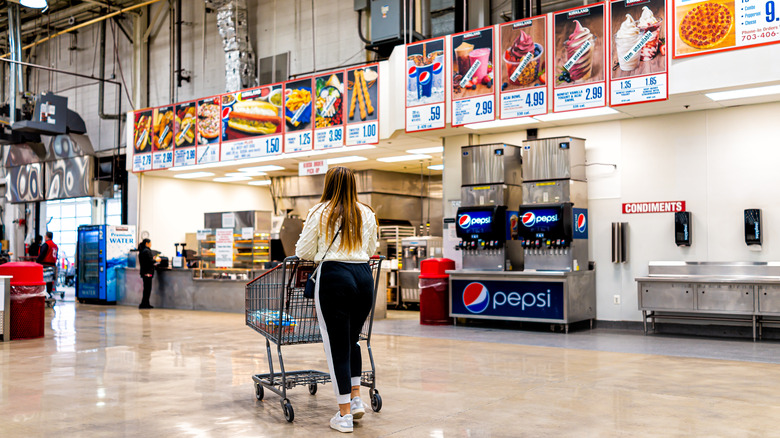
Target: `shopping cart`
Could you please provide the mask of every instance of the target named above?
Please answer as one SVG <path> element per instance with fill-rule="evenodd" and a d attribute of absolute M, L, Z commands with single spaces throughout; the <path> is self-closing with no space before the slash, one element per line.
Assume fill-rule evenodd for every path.
<path fill-rule="evenodd" d="M 280 396 L 280 400 L 286 420 L 291 423 L 294 419 L 293 408 L 287 396 L 287 390 L 297 386 L 307 385 L 310 395 L 316 394 L 318 385 L 330 382 L 331 378 L 328 372 L 312 370 L 285 371 L 281 346 L 287 345 L 317 343 L 322 342 L 314 300 L 305 298 L 303 294 L 306 281 L 315 268 L 315 263 L 288 256 L 282 263 L 253 280 L 246 287 L 246 324 L 254 329 L 266 338 L 266 349 L 269 366 L 269 373 L 253 375 L 256 399 L 263 400 L 265 388 Z M 371 370 L 362 372 L 361 385 L 369 388 L 371 407 L 376 413 L 381 410 L 382 400 L 376 388 L 374 361 L 370 342 L 374 313 L 374 304 L 361 332 L 360 339 L 365 341 L 369 356 Z M 369 263 L 374 279 L 374 297 L 375 299 L 381 262 L 384 257 L 370 259 Z M 271 348 L 271 342 L 277 345 L 278 361 L 280 372 L 275 372 Z"/>
<path fill-rule="evenodd" d="M 56 266 L 49 266 L 47 265 L 43 267 L 44 276 L 43 277 L 44 282 L 47 283 L 47 297 L 45 302 L 47 307 L 52 307 L 56 304 L 56 300 L 55 295 L 57 293 L 56 288 L 57 269 Z M 51 282 L 51 291 L 49 291 L 49 285 Z M 62 296 L 64 297 L 64 292 L 62 292 Z"/>

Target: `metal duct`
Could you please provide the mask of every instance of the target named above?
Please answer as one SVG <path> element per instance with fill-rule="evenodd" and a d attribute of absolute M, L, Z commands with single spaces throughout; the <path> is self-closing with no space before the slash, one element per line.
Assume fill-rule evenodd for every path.
<path fill-rule="evenodd" d="M 223 41 L 223 48 L 225 52 L 225 68 L 226 72 L 225 92 L 232 92 L 257 86 L 256 65 L 255 55 L 249 38 L 247 5 L 245 0 L 230 0 L 226 1 L 216 0 L 206 0 L 207 7 L 217 9 L 217 26 Z"/>
<path fill-rule="evenodd" d="M 59 135 L 52 138 L 47 159 L 45 166 L 47 187 L 46 196 L 47 200 L 92 196 L 96 195 L 94 180 L 94 173 L 95 161 L 93 148 L 88 137 L 84 135 L 72 134 L 68 135 Z"/>

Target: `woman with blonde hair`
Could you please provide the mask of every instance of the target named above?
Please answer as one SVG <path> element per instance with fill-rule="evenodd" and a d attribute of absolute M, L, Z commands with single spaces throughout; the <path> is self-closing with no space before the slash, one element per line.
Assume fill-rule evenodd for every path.
<path fill-rule="evenodd" d="M 360 381 L 362 360 L 359 335 L 373 305 L 374 280 L 368 262 L 377 247 L 377 222 L 372 208 L 358 201 L 355 174 L 345 166 L 328 169 L 322 196 L 319 203 L 310 210 L 296 247 L 296 254 L 299 258 L 322 263 L 316 274 L 315 303 L 330 373 L 336 394 L 339 410 L 330 421 L 331 428 L 344 432 L 353 432 L 353 419 L 360 419 L 365 413 L 365 408 L 360 398 Z"/>

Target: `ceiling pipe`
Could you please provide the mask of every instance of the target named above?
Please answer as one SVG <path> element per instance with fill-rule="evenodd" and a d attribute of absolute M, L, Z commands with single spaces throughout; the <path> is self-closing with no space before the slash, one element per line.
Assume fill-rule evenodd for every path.
<path fill-rule="evenodd" d="M 432 36 L 431 7 L 431 0 L 420 0 L 421 29 L 421 31 L 423 38 L 427 39 Z"/>
<path fill-rule="evenodd" d="M 148 0 L 148 1 L 124 8 L 118 11 L 104 15 L 64 30 L 51 35 L 36 41 L 23 47 L 22 50 L 27 50 L 57 37 L 100 22 L 118 15 L 132 11 L 136 9 L 156 3 L 163 0 Z M 10 52 L 0 56 L 0 58 L 6 58 L 10 56 Z"/>
<path fill-rule="evenodd" d="M 121 120 L 121 114 L 106 114 L 104 110 L 105 78 L 106 44 L 106 22 L 102 20 L 99 24 L 99 77 L 100 81 L 98 85 L 98 113 L 100 118 L 106 120 Z M 121 102 L 121 92 L 119 98 Z"/>
<path fill-rule="evenodd" d="M 13 61 L 21 61 L 20 40 L 20 36 L 19 29 L 20 25 L 19 12 L 19 6 L 14 3 L 8 3 L 8 19 L 9 27 L 8 36 L 10 53 Z M 10 89 L 9 120 L 11 126 L 16 122 L 17 98 L 18 94 L 22 91 L 22 70 L 20 65 L 16 64 L 10 66 Z"/>

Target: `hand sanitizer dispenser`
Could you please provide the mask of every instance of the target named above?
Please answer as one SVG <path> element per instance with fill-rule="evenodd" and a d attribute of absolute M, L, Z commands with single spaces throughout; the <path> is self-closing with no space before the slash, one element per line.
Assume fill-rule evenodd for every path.
<path fill-rule="evenodd" d="M 677 246 L 691 246 L 692 241 L 691 230 L 691 212 L 675 212 L 674 216 L 675 224 L 675 242 Z"/>
<path fill-rule="evenodd" d="M 761 209 L 746 209 L 744 212 L 744 219 L 745 241 L 748 246 L 751 250 L 759 251 L 761 249 L 763 238 L 763 233 L 761 219 Z"/>

